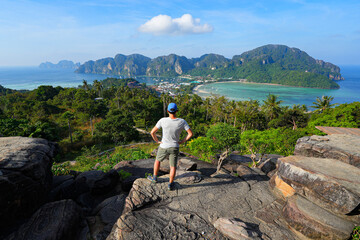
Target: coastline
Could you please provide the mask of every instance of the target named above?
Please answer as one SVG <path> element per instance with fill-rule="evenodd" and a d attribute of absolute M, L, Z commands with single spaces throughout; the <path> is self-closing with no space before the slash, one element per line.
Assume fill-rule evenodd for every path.
<path fill-rule="evenodd" d="M 285 85 L 273 83 L 266 83 L 250 82 L 246 80 L 248 79 L 238 79 L 240 80 L 226 81 L 222 81 L 207 83 L 201 84 L 196 86 L 193 90 L 193 94 L 201 93 L 210 94 L 209 92 L 201 90 L 199 90 L 200 87 L 207 84 L 220 83 L 236 83 L 251 84 L 264 85 L 273 86 L 277 86 L 290 87 L 297 88 L 316 89 L 322 89 L 324 88 L 319 88 L 305 87 L 297 86 Z M 338 90 L 336 89 L 323 89 L 326 90 Z"/>
<path fill-rule="evenodd" d="M 293 87 L 295 86 L 288 86 L 279 84 L 269 83 L 262 83 L 252 82 L 248 82 L 247 79 L 238 79 L 240 80 L 226 81 L 222 81 L 207 83 L 197 85 L 193 90 L 193 94 L 203 93 L 207 94 L 211 94 L 209 92 L 201 90 L 199 90 L 199 88 L 207 84 L 220 83 L 236 83 L 253 84 L 260 84 L 265 85 L 278 86 Z"/>

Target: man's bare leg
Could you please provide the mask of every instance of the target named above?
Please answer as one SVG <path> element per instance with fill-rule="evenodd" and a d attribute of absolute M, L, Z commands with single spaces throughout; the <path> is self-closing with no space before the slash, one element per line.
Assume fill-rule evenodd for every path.
<path fill-rule="evenodd" d="M 169 176 L 170 180 L 169 178 L 169 183 L 172 183 L 174 180 L 176 172 L 176 167 L 170 167 L 170 178 Z"/>
<path fill-rule="evenodd" d="M 154 176 L 158 176 L 158 172 L 160 167 L 160 161 L 156 160 L 155 159 L 154 166 Z"/>

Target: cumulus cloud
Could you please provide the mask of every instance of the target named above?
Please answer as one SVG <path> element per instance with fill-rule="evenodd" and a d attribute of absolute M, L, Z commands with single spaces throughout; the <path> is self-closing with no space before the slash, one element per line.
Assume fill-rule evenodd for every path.
<path fill-rule="evenodd" d="M 185 14 L 179 18 L 174 18 L 174 19 L 167 15 L 159 15 L 154 17 L 148 21 L 144 24 L 140 26 L 138 30 L 141 32 L 148 33 L 156 35 L 173 35 L 196 34 L 207 33 L 213 31 L 213 27 L 206 23 L 201 25 L 199 17 L 194 19 L 191 14 Z"/>

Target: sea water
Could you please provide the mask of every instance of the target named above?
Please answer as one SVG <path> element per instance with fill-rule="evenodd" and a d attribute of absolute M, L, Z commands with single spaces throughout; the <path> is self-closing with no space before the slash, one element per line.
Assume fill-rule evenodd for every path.
<path fill-rule="evenodd" d="M 343 81 L 336 81 L 340 85 L 340 89 L 318 89 L 310 88 L 290 87 L 274 85 L 257 84 L 234 82 L 226 82 L 206 84 L 198 88 L 197 94 L 202 97 L 215 96 L 224 96 L 229 99 L 238 101 L 249 100 L 257 100 L 261 102 L 266 99 L 269 94 L 273 94 L 278 96 L 278 99 L 283 101 L 282 105 L 304 104 L 308 106 L 312 106 L 317 97 L 328 96 L 334 97 L 333 103 L 352 103 L 350 102 L 360 101 L 360 66 L 342 66 L 341 69 L 342 76 L 346 79 Z"/>
<path fill-rule="evenodd" d="M 41 85 L 48 85 L 66 87 L 78 87 L 79 85 L 83 85 L 83 80 L 87 80 L 88 84 L 92 84 L 94 80 L 102 80 L 108 77 L 114 77 L 119 78 L 119 76 L 100 74 L 87 74 L 75 73 L 73 69 L 44 69 L 37 67 L 0 67 L 0 85 L 7 88 L 19 90 L 25 89 L 26 90 L 32 90 L 36 88 Z M 151 78 L 139 78 L 138 81 L 150 85 L 154 82 Z"/>

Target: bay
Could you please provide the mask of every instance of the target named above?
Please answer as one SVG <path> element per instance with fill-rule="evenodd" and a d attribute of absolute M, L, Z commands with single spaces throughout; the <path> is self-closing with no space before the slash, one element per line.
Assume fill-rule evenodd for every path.
<path fill-rule="evenodd" d="M 32 90 L 36 88 L 41 85 L 46 85 L 66 87 L 77 87 L 83 84 L 83 80 L 86 80 L 90 85 L 95 80 L 102 80 L 108 77 L 114 77 L 119 78 L 120 76 L 109 75 L 101 74 L 85 74 L 75 73 L 73 69 L 44 69 L 37 67 L 0 67 L 0 85 L 7 88 L 18 90 Z M 155 81 L 151 78 L 145 77 L 135 78 L 140 82 L 148 85 L 152 85 Z"/>
<path fill-rule="evenodd" d="M 250 100 L 257 100 L 261 102 L 266 99 L 269 94 L 277 95 L 279 99 L 283 101 L 282 105 L 289 106 L 296 104 L 304 104 L 308 106 L 312 106 L 317 97 L 326 96 L 330 96 L 334 97 L 333 103 L 351 103 L 356 101 L 360 101 L 360 66 L 341 66 L 341 72 L 345 80 L 336 82 L 340 85 L 340 89 L 316 89 L 310 88 L 290 87 L 274 85 L 257 84 L 234 82 L 222 82 L 206 84 L 199 87 L 195 93 L 202 97 L 217 96 L 224 96 L 229 99 L 239 101 Z"/>

